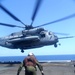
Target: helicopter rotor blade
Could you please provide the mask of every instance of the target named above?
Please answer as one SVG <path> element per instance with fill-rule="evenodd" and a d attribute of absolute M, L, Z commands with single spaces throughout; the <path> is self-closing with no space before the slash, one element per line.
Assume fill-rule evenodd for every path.
<path fill-rule="evenodd" d="M 32 16 L 32 20 L 31 25 L 33 24 L 34 20 L 39 9 L 42 2 L 42 0 L 37 0 L 35 8 Z"/>
<path fill-rule="evenodd" d="M 0 23 L 0 25 L 4 26 L 13 27 L 24 28 L 26 27 L 23 27 L 10 24 Z"/>
<path fill-rule="evenodd" d="M 57 39 L 65 39 L 70 38 L 74 38 L 75 36 L 70 36 L 66 37 L 61 37 Z"/>
<path fill-rule="evenodd" d="M 10 16 L 17 21 L 21 22 L 24 26 L 25 25 L 22 21 L 15 16 L 10 12 L 2 5 L 0 3 L 0 8 L 3 10 Z"/>
<path fill-rule="evenodd" d="M 70 15 L 69 15 L 65 17 L 58 19 L 54 21 L 50 22 L 40 25 L 39 25 L 35 27 L 33 28 L 35 28 L 39 27 L 44 26 L 55 23 L 62 21 L 75 17 L 75 13 Z"/>
<path fill-rule="evenodd" d="M 62 35 L 67 36 L 65 35 L 70 35 L 70 34 L 65 33 L 53 32 L 55 34 Z"/>

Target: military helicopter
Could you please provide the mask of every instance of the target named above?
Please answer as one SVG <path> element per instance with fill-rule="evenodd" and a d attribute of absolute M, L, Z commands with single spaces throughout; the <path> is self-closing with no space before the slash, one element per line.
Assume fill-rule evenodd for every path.
<path fill-rule="evenodd" d="M 10 35 L 0 38 L 0 46 L 1 46 L 12 49 L 21 49 L 22 54 L 24 51 L 25 50 L 30 49 L 44 47 L 42 46 L 54 45 L 54 47 L 57 47 L 57 42 L 58 44 L 59 39 L 72 38 L 74 37 L 72 36 L 66 37 L 62 37 L 58 38 L 53 32 L 45 30 L 44 28 L 40 28 L 41 26 L 45 26 L 51 24 L 61 21 L 71 18 L 75 16 L 75 14 L 70 15 L 60 19 L 47 23 L 44 24 L 39 26 L 34 27 L 32 26 L 34 21 L 39 8 L 42 2 L 42 0 L 37 0 L 34 11 L 32 16 L 32 20 L 31 25 L 27 25 L 25 24 L 19 19 L 15 16 L 1 4 L 0 3 L 0 8 L 10 16 L 17 21 L 21 22 L 24 26 L 24 27 L 19 26 L 15 25 L 8 24 L 2 23 L 0 23 L 0 25 L 6 26 L 13 27 L 25 28 L 25 29 L 19 32 L 15 32 L 10 34 Z M 66 35 L 65 33 L 64 35 Z"/>

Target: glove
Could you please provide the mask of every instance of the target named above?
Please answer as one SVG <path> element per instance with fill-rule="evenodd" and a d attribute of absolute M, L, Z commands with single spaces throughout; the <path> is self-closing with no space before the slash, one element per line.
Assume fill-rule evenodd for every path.
<path fill-rule="evenodd" d="M 44 75 L 44 73 L 41 74 Z"/>
<path fill-rule="evenodd" d="M 41 71 L 41 74 L 44 75 L 44 73 L 45 72 Z"/>

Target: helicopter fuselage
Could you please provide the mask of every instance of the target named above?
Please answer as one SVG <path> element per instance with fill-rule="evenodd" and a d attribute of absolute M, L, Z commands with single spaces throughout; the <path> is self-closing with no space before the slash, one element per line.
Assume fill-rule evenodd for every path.
<path fill-rule="evenodd" d="M 56 45 L 56 44 L 58 41 L 58 37 L 56 36 L 51 32 L 45 31 L 47 30 L 39 29 L 32 29 L 30 30 L 24 30 L 19 32 L 13 33 L 8 36 L 0 38 L 0 46 L 1 46 L 13 49 L 18 49 L 18 48 L 22 50 L 24 49 L 28 49 L 37 48 L 49 45 Z"/>

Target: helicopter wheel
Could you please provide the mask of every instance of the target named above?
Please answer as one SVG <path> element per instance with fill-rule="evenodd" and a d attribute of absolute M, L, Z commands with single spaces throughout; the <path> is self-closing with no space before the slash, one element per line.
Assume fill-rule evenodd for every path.
<path fill-rule="evenodd" d="M 21 49 L 21 52 L 24 53 L 24 51 L 25 50 Z"/>
<path fill-rule="evenodd" d="M 57 47 L 57 44 L 54 44 L 54 47 Z"/>

